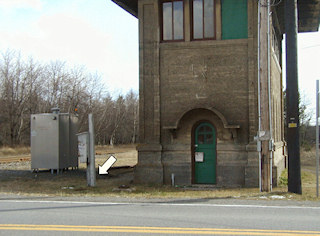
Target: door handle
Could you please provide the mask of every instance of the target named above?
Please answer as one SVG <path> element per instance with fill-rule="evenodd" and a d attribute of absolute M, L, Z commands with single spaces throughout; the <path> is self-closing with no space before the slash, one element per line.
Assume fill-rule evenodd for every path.
<path fill-rule="evenodd" d="M 198 147 L 198 144 L 195 144 L 194 147 Z"/>

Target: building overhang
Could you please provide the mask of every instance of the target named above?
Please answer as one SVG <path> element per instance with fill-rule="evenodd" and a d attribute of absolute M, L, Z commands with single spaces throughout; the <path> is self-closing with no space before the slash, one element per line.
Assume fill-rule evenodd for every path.
<path fill-rule="evenodd" d="M 298 32 L 317 32 L 319 28 L 320 20 L 320 0 L 298 0 Z M 138 16 L 138 0 L 112 0 L 112 1 L 131 14 L 137 18 Z M 282 1 L 280 5 L 276 7 L 278 8 L 277 13 L 282 30 L 284 27 L 284 1 Z"/>
<path fill-rule="evenodd" d="M 298 26 L 299 32 L 317 32 L 319 28 L 320 20 L 320 0 L 298 0 Z"/>
<path fill-rule="evenodd" d="M 137 18 L 138 16 L 138 0 L 111 0 L 125 10 L 129 13 Z"/>
<path fill-rule="evenodd" d="M 320 0 L 298 0 L 298 31 L 299 33 L 308 32 L 317 32 L 319 28 L 320 20 Z M 285 34 L 285 5 L 284 0 L 279 4 L 279 5 L 273 8 L 273 12 L 275 12 L 279 21 L 279 24 L 281 29 L 281 33 Z"/>

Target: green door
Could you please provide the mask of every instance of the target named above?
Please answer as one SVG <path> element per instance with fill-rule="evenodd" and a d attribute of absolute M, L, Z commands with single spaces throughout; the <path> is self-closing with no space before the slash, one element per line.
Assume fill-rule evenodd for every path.
<path fill-rule="evenodd" d="M 194 163 L 195 163 L 194 169 L 195 183 L 200 184 L 216 184 L 216 136 L 214 127 L 209 123 L 201 123 L 195 130 L 195 153 L 194 157 L 195 157 Z"/>

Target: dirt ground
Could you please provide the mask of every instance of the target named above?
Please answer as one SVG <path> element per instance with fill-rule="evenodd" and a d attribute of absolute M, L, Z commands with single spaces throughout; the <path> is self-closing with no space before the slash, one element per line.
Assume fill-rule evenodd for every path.
<path fill-rule="evenodd" d="M 260 193 L 258 189 L 245 189 L 247 188 L 227 189 L 187 186 L 167 186 L 137 185 L 133 183 L 133 176 L 134 167 L 137 162 L 137 152 L 134 145 L 127 145 L 123 146 L 96 146 L 96 169 L 106 161 L 110 155 L 114 155 L 118 159 L 111 170 L 110 168 L 108 175 L 99 175 L 97 172 L 96 187 L 88 187 L 86 177 L 86 164 L 80 163 L 79 168 L 75 170 L 68 170 L 58 174 L 53 174 L 48 170 L 41 170 L 38 172 L 32 172 L 31 167 L 31 162 L 24 159 L 21 161 L 1 163 L 1 155 L 0 158 L 0 194 L 7 194 L 34 195 L 45 196 L 97 196 L 135 198 L 236 198 L 272 200 L 320 200 L 315 197 L 316 182 L 315 173 L 315 151 L 307 152 L 302 150 L 301 154 L 302 172 L 302 181 L 303 195 L 298 195 L 287 193 L 287 187 L 284 185 L 273 189 L 272 193 Z M 286 174 L 284 173 L 284 180 Z"/>
<path fill-rule="evenodd" d="M 71 168 L 62 172 L 51 174 L 51 170 L 44 170 L 40 169 L 38 173 L 31 169 L 31 161 L 25 158 L 28 151 L 26 152 L 24 148 L 22 153 L 14 152 L 7 148 L 0 157 L 0 193 L 6 193 L 29 194 L 52 194 L 66 195 L 73 194 L 85 194 L 90 193 L 94 194 L 111 193 L 119 191 L 117 187 L 121 186 L 128 191 L 128 187 L 133 181 L 133 169 L 137 162 L 137 152 L 134 145 L 125 145 L 121 146 L 97 146 L 95 164 L 97 171 L 98 169 L 98 165 L 102 165 L 109 157 L 111 155 L 115 156 L 117 160 L 110 170 L 108 175 L 96 175 L 96 188 L 91 188 L 87 186 L 86 167 L 86 163 L 79 163 L 78 169 L 72 170 Z M 21 161 L 16 161 L 19 156 L 24 157 Z M 8 158 L 14 158 L 14 162 L 8 162 Z M 1 162 L 4 158 L 6 162 Z"/>

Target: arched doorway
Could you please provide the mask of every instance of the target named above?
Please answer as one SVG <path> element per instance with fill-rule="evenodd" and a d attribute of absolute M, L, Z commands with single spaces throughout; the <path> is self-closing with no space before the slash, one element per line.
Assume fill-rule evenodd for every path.
<path fill-rule="evenodd" d="M 216 132 L 214 126 L 208 122 L 202 122 L 197 124 L 196 124 L 193 130 L 193 142 L 194 148 L 192 148 L 193 152 L 193 183 L 198 184 L 216 184 Z"/>

